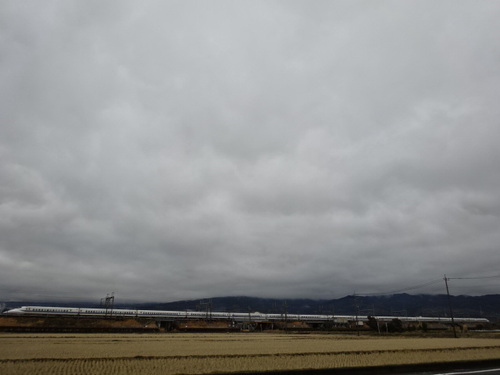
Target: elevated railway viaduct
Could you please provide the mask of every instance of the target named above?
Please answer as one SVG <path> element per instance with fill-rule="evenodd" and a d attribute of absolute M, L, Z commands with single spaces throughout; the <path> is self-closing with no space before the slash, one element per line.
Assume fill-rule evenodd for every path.
<path fill-rule="evenodd" d="M 396 319 L 404 326 L 420 326 L 424 324 L 428 326 L 441 327 L 451 326 L 453 322 L 451 318 L 443 317 L 417 317 L 385 316 L 329 315 L 294 314 L 267 314 L 255 312 L 251 313 L 172 311 L 120 309 L 82 308 L 35 306 L 24 306 L 3 312 L 5 316 L 43 317 L 48 318 L 55 317 L 95 319 L 108 319 L 113 321 L 131 319 L 142 322 L 153 322 L 159 329 L 170 330 L 176 329 L 185 330 L 258 330 L 283 329 L 317 329 L 322 327 L 337 328 L 360 328 L 374 322 L 379 326 L 386 327 Z M 463 326 L 467 325 L 471 327 L 488 323 L 488 319 L 480 318 L 454 318 L 454 324 Z"/>

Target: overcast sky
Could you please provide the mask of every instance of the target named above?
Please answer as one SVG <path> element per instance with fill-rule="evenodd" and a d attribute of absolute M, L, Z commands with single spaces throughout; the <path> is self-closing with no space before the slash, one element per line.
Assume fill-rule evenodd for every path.
<path fill-rule="evenodd" d="M 0 2 L 0 300 L 35 298 L 77 298 L 97 300 L 114 291 L 118 300 L 159 301 L 238 295 L 278 298 L 338 298 L 349 294 L 386 292 L 438 280 L 411 293 L 445 293 L 442 277 L 482 277 L 500 274 L 500 1 L 256 1 L 70 1 L 64 0 L 30 1 L 5 0 Z M 500 279 L 454 280 L 450 284 L 452 294 L 500 294 Z"/>

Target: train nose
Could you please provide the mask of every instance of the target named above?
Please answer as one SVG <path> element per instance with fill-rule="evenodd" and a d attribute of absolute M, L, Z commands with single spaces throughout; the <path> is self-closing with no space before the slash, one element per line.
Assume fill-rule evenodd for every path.
<path fill-rule="evenodd" d="M 14 309 L 8 310 L 3 313 L 5 315 L 19 315 L 23 314 L 23 311 L 19 308 Z"/>

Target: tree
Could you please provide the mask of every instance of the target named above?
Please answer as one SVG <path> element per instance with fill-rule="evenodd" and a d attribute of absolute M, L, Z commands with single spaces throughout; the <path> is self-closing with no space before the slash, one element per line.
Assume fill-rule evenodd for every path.
<path fill-rule="evenodd" d="M 395 318 L 388 324 L 388 328 L 389 332 L 403 332 L 403 325 L 401 320 L 396 318 Z"/>
<path fill-rule="evenodd" d="M 375 317 L 371 316 L 368 316 L 368 317 L 367 325 L 373 330 L 378 331 L 378 323 Z"/>

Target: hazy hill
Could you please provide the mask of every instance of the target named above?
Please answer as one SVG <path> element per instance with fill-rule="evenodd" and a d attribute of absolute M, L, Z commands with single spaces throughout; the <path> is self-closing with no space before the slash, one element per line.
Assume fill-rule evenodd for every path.
<path fill-rule="evenodd" d="M 210 299 L 181 301 L 166 303 L 142 304 L 139 308 L 146 308 L 168 310 L 191 310 L 206 311 L 211 307 L 212 311 L 244 312 L 279 313 L 320 314 L 354 314 L 358 311 L 360 315 L 431 316 L 449 316 L 448 300 L 446 295 L 420 295 L 397 294 L 389 296 L 347 296 L 339 299 L 325 300 L 299 299 L 268 299 L 248 297 L 219 297 Z M 454 316 L 483 317 L 500 319 L 500 294 L 480 296 L 451 296 L 451 300 Z"/>

